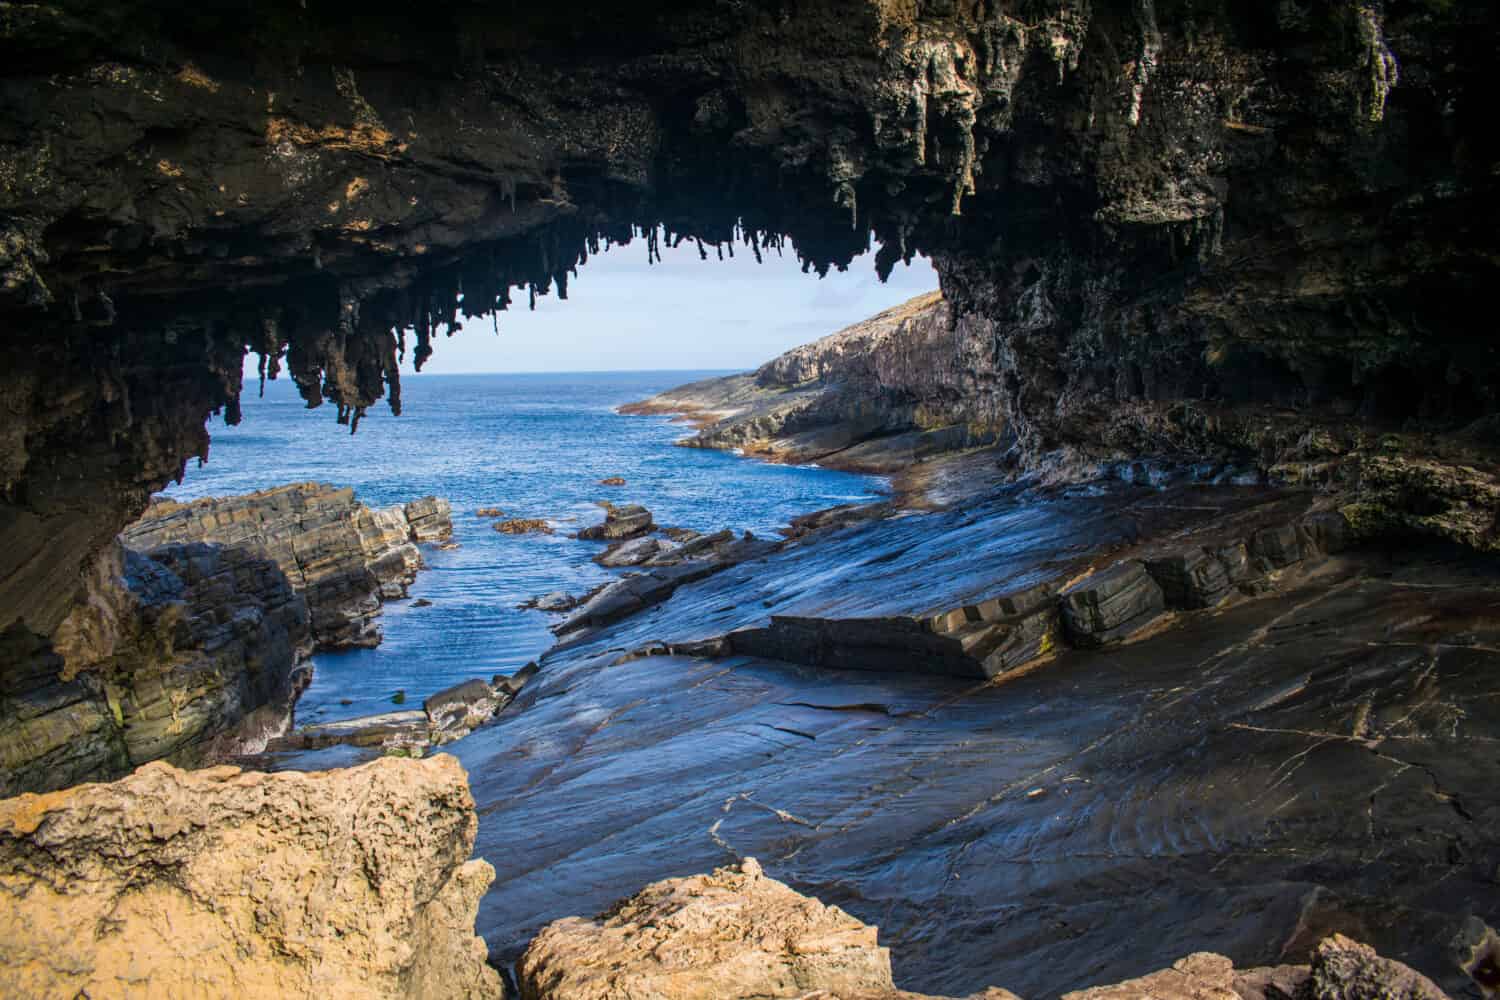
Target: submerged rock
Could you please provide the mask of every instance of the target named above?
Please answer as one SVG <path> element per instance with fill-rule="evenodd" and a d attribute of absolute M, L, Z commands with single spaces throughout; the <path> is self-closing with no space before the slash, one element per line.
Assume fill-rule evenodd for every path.
<path fill-rule="evenodd" d="M 208 498 L 184 504 L 160 499 L 120 535 L 127 547 L 145 552 L 165 544 L 196 541 L 252 547 L 277 564 L 295 589 L 305 597 L 311 612 L 314 637 L 320 648 L 332 649 L 376 646 L 382 639 L 377 621 L 382 601 L 404 597 L 423 561 L 415 543 L 443 540 L 452 535 L 449 502 L 431 496 L 402 505 L 373 510 L 357 502 L 353 490 L 314 483 L 301 483 L 235 497 Z"/>
<path fill-rule="evenodd" d="M 385 760 L 329 773 L 244 773 L 228 766 L 190 773 L 157 762 L 117 782 L 0 801 L 0 983 L 0 995 L 43 998 L 151 996 L 500 997 L 504 989 L 473 929 L 478 902 L 494 875 L 488 862 L 470 859 L 477 821 L 463 769 L 448 755 L 425 761 Z"/>

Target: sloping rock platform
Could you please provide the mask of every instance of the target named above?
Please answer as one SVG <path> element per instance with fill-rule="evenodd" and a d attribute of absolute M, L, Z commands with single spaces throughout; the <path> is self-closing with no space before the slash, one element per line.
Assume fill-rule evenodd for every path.
<path fill-rule="evenodd" d="M 1500 586 L 1493 561 L 1454 549 L 1376 539 L 1334 554 L 1307 495 L 1229 488 L 1156 491 L 1120 485 L 1057 493 L 996 492 L 953 510 L 831 526 L 703 580 L 549 655 L 510 713 L 454 747 L 470 772 L 482 819 L 477 850 L 497 865 L 497 883 L 480 907 L 479 928 L 495 953 L 512 958 L 552 919 L 607 908 L 620 889 L 756 856 L 771 875 L 882 929 L 899 984 L 958 997 L 996 983 L 1036 999 L 1149 974 L 1199 950 L 1221 952 L 1241 968 L 1307 962 L 1326 931 L 1342 931 L 1415 968 L 1453 993 L 1470 987 L 1452 946 L 1472 918 L 1496 926 L 1500 764 L 1489 750 L 1500 737 Z M 1119 641 L 1091 649 L 1062 644 L 1041 667 L 994 681 L 810 666 L 741 654 L 709 660 L 681 653 L 695 642 L 769 625 L 772 614 L 838 620 L 926 616 L 1013 596 L 1041 583 L 1077 577 L 1083 587 L 1153 585 L 1180 607 Z M 1213 547 L 1215 526 L 1261 565 L 1218 604 L 1221 577 L 1194 554 Z M 1309 538 L 1322 538 L 1316 558 L 1284 564 Z M 1111 608 L 1107 592 L 1083 610 Z M 1237 562 L 1213 559 L 1232 580 Z M 632 655 L 650 646 L 676 655 Z"/>

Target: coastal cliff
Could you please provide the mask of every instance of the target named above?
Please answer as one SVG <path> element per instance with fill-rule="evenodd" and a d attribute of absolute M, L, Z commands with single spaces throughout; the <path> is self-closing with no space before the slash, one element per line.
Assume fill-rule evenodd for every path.
<path fill-rule="evenodd" d="M 422 561 L 416 543 L 446 539 L 452 534 L 448 502 L 432 497 L 375 511 L 357 502 L 350 490 L 307 482 L 239 497 L 211 498 L 186 504 L 161 499 L 123 533 L 89 581 L 86 598 L 60 626 L 51 646 L 24 643 L 16 632 L 0 648 L 0 792 L 43 791 L 116 776 L 157 758 L 188 765 L 223 754 L 256 753 L 289 730 L 296 700 L 311 678 L 304 661 L 313 649 L 376 645 L 381 600 L 404 596 Z"/>
<path fill-rule="evenodd" d="M 220 751 L 256 750 L 289 726 L 293 705 L 308 680 L 309 669 L 301 665 L 313 646 L 308 606 L 276 564 L 250 548 L 196 543 L 156 546 L 148 555 L 115 544 L 90 578 L 87 599 L 62 625 L 54 648 L 0 644 L 0 794 L 60 789 L 81 781 L 113 778 L 144 762 L 165 758 L 189 764 Z"/>
<path fill-rule="evenodd" d="M 750 373 L 695 382 L 619 408 L 623 414 L 678 414 L 702 428 L 681 445 L 737 451 L 772 460 L 886 474 L 943 452 L 993 443 L 1003 437 L 1005 425 L 1002 379 L 992 360 L 972 354 L 973 344 L 957 337 L 950 309 L 938 291 L 919 296 L 810 344 L 790 350 Z"/>

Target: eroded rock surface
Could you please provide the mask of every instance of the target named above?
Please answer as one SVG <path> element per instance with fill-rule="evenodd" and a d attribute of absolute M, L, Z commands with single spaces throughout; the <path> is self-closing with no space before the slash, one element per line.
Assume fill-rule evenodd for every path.
<path fill-rule="evenodd" d="M 45 998 L 219 995 L 358 997 L 499 998 L 504 990 L 473 930 L 474 908 L 493 875 L 488 862 L 470 859 L 477 821 L 463 770 L 450 756 L 423 761 L 383 760 L 353 769 L 316 774 L 264 774 L 223 767 L 188 773 L 157 762 L 117 782 L 0 801 L 0 991 L 8 996 Z"/>
<path fill-rule="evenodd" d="M 320 647 L 333 649 L 377 645 L 381 637 L 377 619 L 383 600 L 404 597 L 422 562 L 416 543 L 439 541 L 452 536 L 449 502 L 431 496 L 402 505 L 373 510 L 357 502 L 352 489 L 313 483 L 301 483 L 235 497 L 210 498 L 184 503 L 158 499 L 141 519 L 126 529 L 121 536 L 127 546 L 145 552 L 169 543 L 202 542 L 255 548 L 278 565 L 296 590 L 304 595 L 311 611 L 314 638 Z"/>

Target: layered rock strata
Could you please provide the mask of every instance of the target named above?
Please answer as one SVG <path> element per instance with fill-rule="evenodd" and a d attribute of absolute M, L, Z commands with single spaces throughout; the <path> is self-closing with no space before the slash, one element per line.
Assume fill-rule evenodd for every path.
<path fill-rule="evenodd" d="M 1002 383 L 992 360 L 977 355 L 957 339 L 950 308 L 939 292 L 931 292 L 778 357 L 753 372 L 691 383 L 619 409 L 624 414 L 677 414 L 702 427 L 680 445 L 731 450 L 767 459 L 876 473 L 896 472 L 922 459 L 953 450 L 992 443 L 1004 434 Z"/>
<path fill-rule="evenodd" d="M 313 483 L 301 483 L 234 497 L 208 498 L 184 504 L 165 499 L 156 501 L 141 519 L 127 528 L 120 537 L 127 546 L 143 552 L 171 543 L 202 542 L 255 548 L 280 567 L 294 588 L 305 597 L 312 614 L 313 635 L 319 647 L 328 649 L 373 646 L 381 641 L 377 618 L 384 600 L 404 597 L 423 562 L 417 544 L 451 538 L 451 513 L 448 501 L 431 497 L 375 510 L 358 503 L 352 489 Z"/>
<path fill-rule="evenodd" d="M 89 601 L 64 623 L 55 648 L 0 644 L 0 793 L 49 790 L 82 781 L 114 778 L 136 765 L 163 757 L 188 764 L 214 754 L 258 751 L 289 727 L 293 705 L 310 675 L 301 664 L 313 646 L 308 607 L 277 564 L 251 548 L 194 542 L 163 545 L 146 555 L 117 545 L 92 582 Z"/>
<path fill-rule="evenodd" d="M 895 988 L 888 950 L 877 943 L 877 929 L 766 876 L 754 858 L 710 873 L 656 882 L 593 920 L 569 918 L 552 923 L 533 940 L 516 967 L 522 1000 L 944 1000 Z M 1211 953 L 1195 953 L 1160 971 L 1134 980 L 1063 994 L 1065 1000 L 1447 1000 L 1447 995 L 1426 977 L 1340 934 L 1320 942 L 1310 964 L 1237 970 L 1230 959 Z M 966 1000 L 1018 1000 L 1012 992 L 992 986 Z"/>
<path fill-rule="evenodd" d="M 120 781 L 0 801 L 0 989 L 6 996 L 45 998 L 208 995 L 360 997 L 501 997 L 504 989 L 473 929 L 477 903 L 494 875 L 489 863 L 470 859 L 477 821 L 463 770 L 452 757 L 423 761 L 383 760 L 352 769 L 322 773 L 243 773 L 227 766 L 189 773 L 157 762 Z"/>
<path fill-rule="evenodd" d="M 1096 648 L 1127 641 L 1166 623 L 1171 614 L 1218 607 L 1233 596 L 1258 596 L 1294 580 L 1297 573 L 1314 569 L 1325 557 L 1344 551 L 1355 539 L 1345 515 L 1333 510 L 1306 511 L 1310 498 L 1292 496 L 1231 515 L 1175 539 L 1155 540 L 1105 559 L 1064 560 L 1050 570 L 1053 576 L 959 606 L 917 614 L 872 618 L 772 615 L 767 625 L 734 631 L 723 637 L 724 654 L 744 654 L 828 668 L 939 674 L 988 680 L 1025 670 L 1065 646 Z"/>

